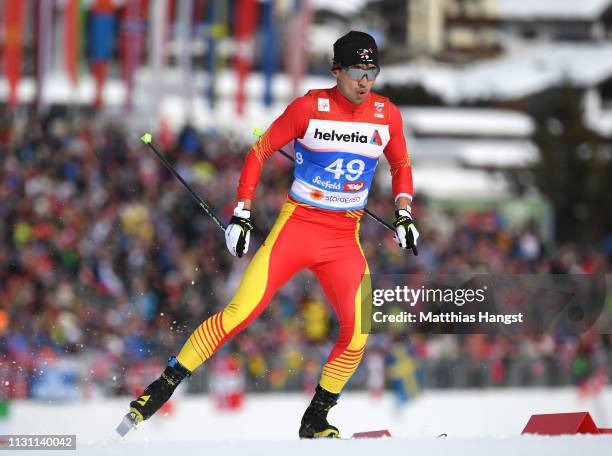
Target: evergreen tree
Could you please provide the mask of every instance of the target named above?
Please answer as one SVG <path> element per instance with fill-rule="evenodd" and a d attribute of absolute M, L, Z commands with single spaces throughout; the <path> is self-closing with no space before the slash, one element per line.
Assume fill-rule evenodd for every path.
<path fill-rule="evenodd" d="M 538 95 L 527 100 L 525 108 L 535 119 L 535 128 L 532 139 L 539 150 L 539 161 L 531 170 L 533 184 L 547 197 L 553 206 L 556 219 L 556 239 L 558 243 L 571 242 L 594 245 L 608 233 L 612 232 L 612 161 L 610 157 L 610 143 L 585 126 L 581 103 L 580 91 L 566 84 L 564 87 Z"/>

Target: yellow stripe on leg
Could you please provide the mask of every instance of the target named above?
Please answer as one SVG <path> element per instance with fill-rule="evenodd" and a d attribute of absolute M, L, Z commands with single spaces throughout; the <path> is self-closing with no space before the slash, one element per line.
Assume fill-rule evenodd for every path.
<path fill-rule="evenodd" d="M 361 280 L 356 292 L 354 302 L 354 324 L 353 333 L 349 344 L 341 354 L 323 366 L 320 383 L 321 387 L 328 391 L 336 394 L 341 392 L 356 370 L 362 359 L 368 335 L 362 333 L 362 305 L 361 301 L 362 285 Z M 361 247 L 358 236 L 359 224 L 356 226 L 355 235 L 356 241 L 365 262 L 365 268 L 364 275 L 369 275 L 369 268 Z"/>
<path fill-rule="evenodd" d="M 249 317 L 260 302 L 266 290 L 268 279 L 269 262 L 272 249 L 282 229 L 297 206 L 288 201 L 283 207 L 276 222 L 268 236 L 251 261 L 244 274 L 237 291 L 227 307 L 221 312 L 204 321 L 190 336 L 177 356 L 177 360 L 185 367 L 192 372 L 209 358 L 219 347 L 225 335 L 231 332 Z M 223 331 L 219 331 L 218 324 Z"/>
<path fill-rule="evenodd" d="M 247 319 L 255 309 L 260 302 L 266 290 L 268 279 L 269 263 L 272 250 L 277 239 L 282 229 L 296 208 L 294 204 L 287 202 L 283 206 L 276 222 L 268 236 L 259 249 L 244 273 L 240 284 L 233 298 L 223 312 L 222 321 L 223 329 L 229 333 Z"/>

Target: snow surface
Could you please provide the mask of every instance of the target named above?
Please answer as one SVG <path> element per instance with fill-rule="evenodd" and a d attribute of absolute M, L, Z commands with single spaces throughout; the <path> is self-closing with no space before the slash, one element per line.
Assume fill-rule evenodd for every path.
<path fill-rule="evenodd" d="M 414 170 L 425 167 L 443 168 L 447 167 L 460 172 L 466 171 L 461 167 L 490 167 L 494 168 L 515 167 L 524 167 L 538 161 L 537 147 L 529 140 L 507 140 L 459 138 L 415 138 L 409 137 L 407 141 Z M 384 173 L 381 173 L 379 178 L 384 178 Z"/>
<path fill-rule="evenodd" d="M 535 164 L 538 159 L 537 147 L 531 141 L 503 141 L 473 140 L 475 141 L 457 142 L 456 149 L 460 160 L 464 165 L 481 167 L 495 167 L 500 168 L 518 166 L 520 167 Z"/>
<path fill-rule="evenodd" d="M 423 135 L 457 136 L 455 135 L 473 136 L 525 137 L 531 135 L 534 129 L 534 123 L 531 117 L 524 113 L 510 110 L 479 108 L 412 107 L 401 107 L 400 111 L 407 128 Z"/>
<path fill-rule="evenodd" d="M 605 9 L 612 4 L 612 0 L 497 0 L 496 7 L 497 16 L 506 19 L 523 19 L 527 20 L 540 19 L 559 19 L 584 20 L 593 19 L 602 14 Z"/>
<path fill-rule="evenodd" d="M 88 401 L 51 404 L 29 401 L 13 401 L 10 419 L 1 429 L 1 434 L 77 434 L 77 454 L 88 455 L 140 454 L 150 456 L 180 454 L 268 455 L 312 456 L 315 451 L 325 455 L 333 451 L 335 456 L 362 454 L 373 451 L 380 455 L 396 454 L 489 456 L 514 455 L 612 455 L 612 436 L 537 437 L 519 435 L 532 413 L 590 411 L 599 427 L 612 427 L 610 412 L 612 408 L 612 387 L 608 387 L 597 401 L 581 401 L 574 389 L 499 389 L 456 391 L 429 391 L 401 409 L 388 394 L 377 400 L 365 393 L 347 392 L 330 413 L 330 421 L 339 426 L 344 436 L 349 437 L 355 432 L 388 428 L 395 438 L 368 441 L 326 442 L 300 442 L 296 437 L 299 420 L 310 399 L 303 393 L 250 395 L 241 411 L 232 413 L 216 410 L 207 397 L 179 394 L 174 401 L 174 411 L 166 416 L 155 416 L 121 440 L 115 437 L 114 429 L 126 411 L 129 398 L 107 399 L 93 399 Z M 441 433 L 447 433 L 450 438 L 443 440 L 434 438 Z"/>
<path fill-rule="evenodd" d="M 86 445 L 78 446 L 77 453 L 81 455 L 127 455 L 166 456 L 178 453 L 194 455 L 255 456 L 311 456 L 315 455 L 354 456 L 369 455 L 384 456 L 388 455 L 443 456 L 536 456 L 574 456 L 583 454 L 588 456 L 609 455 L 612 450 L 612 436 L 569 436 L 555 437 L 523 436 L 503 439 L 459 439 L 455 438 L 437 439 L 390 439 L 335 441 L 298 441 L 240 442 L 195 442 L 117 443 Z"/>
<path fill-rule="evenodd" d="M 601 97 L 594 89 L 589 89 L 585 95 L 583 104 L 585 121 L 590 128 L 605 136 L 612 136 L 612 107 L 603 108 Z"/>
<path fill-rule="evenodd" d="M 423 62 L 416 62 L 385 66 L 377 80 L 377 84 L 422 84 L 427 90 L 440 96 L 449 103 L 455 103 L 485 99 L 517 99 L 568 81 L 580 86 L 589 87 L 596 85 L 612 76 L 612 45 L 607 43 L 603 44 L 579 43 L 544 43 L 527 46 L 522 45 L 510 50 L 498 58 L 462 67 L 446 64 Z"/>
<path fill-rule="evenodd" d="M 368 2 L 368 0 L 344 0 L 340 1 L 320 0 L 310 0 L 310 5 L 317 10 L 327 10 L 342 16 L 352 15 L 363 9 Z"/>
<path fill-rule="evenodd" d="M 504 198 L 510 196 L 510 190 L 506 179 L 498 173 L 491 173 L 486 171 L 474 169 L 465 169 L 449 166 L 445 167 L 437 166 L 420 166 L 413 169 L 414 188 L 431 198 L 450 199 L 467 199 L 488 200 Z"/>

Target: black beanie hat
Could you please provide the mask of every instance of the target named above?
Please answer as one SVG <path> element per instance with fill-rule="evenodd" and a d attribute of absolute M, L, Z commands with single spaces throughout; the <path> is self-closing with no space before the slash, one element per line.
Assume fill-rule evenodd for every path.
<path fill-rule="evenodd" d="M 333 61 L 334 66 L 349 66 L 361 63 L 370 63 L 378 66 L 378 51 L 376 43 L 373 37 L 365 32 L 355 31 L 350 32 L 341 37 L 334 43 L 333 48 L 334 52 Z"/>

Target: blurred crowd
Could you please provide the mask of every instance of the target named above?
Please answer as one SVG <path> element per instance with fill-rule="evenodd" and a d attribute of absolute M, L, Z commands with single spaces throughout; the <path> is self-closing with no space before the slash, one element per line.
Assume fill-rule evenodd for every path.
<path fill-rule="evenodd" d="M 84 116 L 47 115 L 19 123 L 6 116 L 0 119 L 0 392 L 7 397 L 27 397 L 52 388 L 42 380 L 49 369 L 71 361 L 68 371 L 79 394 L 124 394 L 149 382 L 166 358 L 176 353 L 193 329 L 206 317 L 223 308 L 231 297 L 250 258 L 236 259 L 226 251 L 223 234 L 127 126 Z M 612 350 L 609 334 L 525 336 L 477 335 L 408 335 L 396 333 L 372 335 L 369 342 L 371 361 L 363 362 L 350 387 L 380 386 L 377 376 L 422 387 L 454 387 L 580 384 L 600 371 L 611 376 Z M 361 223 L 361 242 L 371 270 L 379 274 L 430 272 L 453 273 L 471 271 L 517 273 L 542 272 L 611 273 L 611 260 L 593 250 L 546 245 L 533 225 L 510 229 L 498 211 L 429 210 L 426 198 L 416 198 L 413 212 L 421 234 L 418 258 L 400 250 L 384 227 L 366 218 Z M 304 270 L 283 288 L 256 322 L 221 349 L 221 354 L 238 353 L 250 390 L 302 389 L 317 383 L 320 367 L 331 347 L 337 330 L 334 316 L 313 276 Z M 165 128 L 153 138 L 179 172 L 225 221 L 231 217 L 238 178 L 249 144 L 219 132 L 199 132 L 188 126 L 175 135 Z M 256 229 L 252 247 L 262 242 L 286 196 L 291 180 L 291 162 L 277 153 L 265 166 L 255 199 L 253 212 Z M 389 220 L 394 212 L 389 190 L 380 185 L 374 189 L 367 208 Z M 192 389 L 206 388 L 194 379 Z"/>

